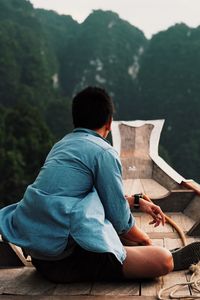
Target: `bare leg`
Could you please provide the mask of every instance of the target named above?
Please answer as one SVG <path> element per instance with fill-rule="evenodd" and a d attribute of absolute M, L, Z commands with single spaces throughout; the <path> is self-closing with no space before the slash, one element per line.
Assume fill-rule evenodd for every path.
<path fill-rule="evenodd" d="M 125 249 L 127 253 L 127 256 L 123 264 L 123 272 L 125 277 L 130 279 L 133 278 L 153 278 L 167 274 L 173 270 L 173 259 L 171 253 L 166 249 L 161 247 L 155 246 L 140 246 L 130 247 L 126 246 Z"/>

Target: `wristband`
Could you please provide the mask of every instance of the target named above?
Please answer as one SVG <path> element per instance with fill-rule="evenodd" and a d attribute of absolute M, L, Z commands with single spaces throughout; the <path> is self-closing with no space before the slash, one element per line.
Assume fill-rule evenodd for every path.
<path fill-rule="evenodd" d="M 134 206 L 132 206 L 136 209 L 139 209 L 140 207 L 139 201 L 141 197 L 142 198 L 143 195 L 141 193 L 139 194 L 135 194 L 133 195 L 134 199 Z"/>

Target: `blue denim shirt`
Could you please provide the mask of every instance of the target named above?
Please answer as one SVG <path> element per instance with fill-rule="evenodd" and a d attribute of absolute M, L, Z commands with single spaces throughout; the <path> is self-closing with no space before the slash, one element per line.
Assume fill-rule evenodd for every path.
<path fill-rule="evenodd" d="M 114 149 L 107 141 L 94 131 L 82 128 L 77 128 L 71 133 L 67 135 L 52 148 L 39 174 L 34 183 L 28 186 L 23 198 L 20 202 L 6 207 L 0 210 L 0 231 L 4 238 L 17 245 L 24 248 L 37 256 L 41 256 L 47 259 L 53 259 L 60 255 L 66 249 L 69 235 L 83 248 L 90 251 L 99 252 L 110 252 L 114 254 L 121 263 L 125 258 L 126 254 L 118 235 L 128 231 L 134 224 L 134 220 L 132 216 L 127 202 L 124 197 L 121 173 L 121 165 L 117 153 Z"/>

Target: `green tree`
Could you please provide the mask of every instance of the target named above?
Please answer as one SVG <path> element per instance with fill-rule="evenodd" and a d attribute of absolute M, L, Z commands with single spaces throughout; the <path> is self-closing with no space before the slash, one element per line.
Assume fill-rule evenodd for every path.
<path fill-rule="evenodd" d="M 200 143 L 199 136 L 194 132 L 199 128 L 200 110 L 200 87 L 199 83 L 200 71 L 200 28 L 192 29 L 184 24 L 178 24 L 165 31 L 156 34 L 151 40 L 148 48 L 144 54 L 138 78 L 140 87 L 140 97 L 138 105 L 138 117 L 146 119 L 163 118 L 166 120 L 163 132 L 161 139 L 161 143 L 170 155 L 170 159 L 174 167 L 184 176 L 200 180 L 200 175 L 197 176 L 196 166 L 200 164 L 200 158 L 196 154 Z M 192 155 L 192 159 L 189 155 L 188 150 Z"/>
<path fill-rule="evenodd" d="M 50 102 L 46 108 L 45 113 L 46 122 L 47 122 L 49 128 L 55 137 L 57 139 L 61 138 L 72 130 L 73 126 L 72 123 L 71 102 L 69 99 L 61 98 L 55 102 Z"/>
<path fill-rule="evenodd" d="M 46 156 L 52 145 L 53 141 L 52 135 L 51 135 L 38 110 L 27 104 L 21 103 L 14 108 L 6 111 L 4 122 L 4 136 L 3 145 L 1 145 L 1 149 L 2 157 L 1 161 L 0 184 L 0 192 L 1 206 L 18 201 L 21 198 L 26 187 L 29 184 L 34 180 L 37 175 L 40 168 L 44 162 Z"/>

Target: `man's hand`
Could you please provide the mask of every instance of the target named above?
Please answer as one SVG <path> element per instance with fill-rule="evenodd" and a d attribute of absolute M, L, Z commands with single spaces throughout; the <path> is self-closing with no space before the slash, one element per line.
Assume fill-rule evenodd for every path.
<path fill-rule="evenodd" d="M 140 210 L 152 216 L 153 220 L 148 224 L 154 224 L 154 227 L 156 227 L 160 225 L 161 222 L 163 226 L 165 223 L 165 216 L 160 207 L 154 204 L 147 195 L 143 195 L 143 198 L 140 198 L 140 203 L 139 201 L 140 206 Z M 129 196 L 125 195 L 126 200 L 129 202 L 130 208 L 132 208 L 134 204 L 134 200 L 133 196 Z"/>
<path fill-rule="evenodd" d="M 120 236 L 121 241 L 123 245 L 130 246 L 134 246 L 138 245 L 143 246 L 147 246 L 152 245 L 152 242 L 148 235 L 143 231 L 138 228 L 137 225 L 134 225 L 128 232 Z"/>
<path fill-rule="evenodd" d="M 152 216 L 153 220 L 148 224 L 154 224 L 154 227 L 156 227 L 160 225 L 161 222 L 163 226 L 165 223 L 165 216 L 160 207 L 149 201 L 144 199 L 145 198 L 140 198 L 140 210 Z"/>

